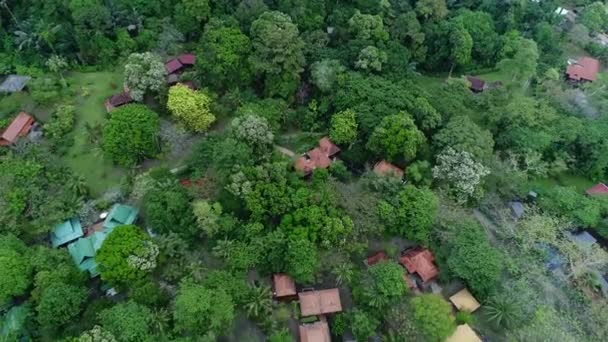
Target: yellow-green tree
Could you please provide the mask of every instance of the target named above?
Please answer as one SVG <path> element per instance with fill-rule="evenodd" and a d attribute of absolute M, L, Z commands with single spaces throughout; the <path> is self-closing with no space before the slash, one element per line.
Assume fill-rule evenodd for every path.
<path fill-rule="evenodd" d="M 198 132 L 205 132 L 215 120 L 215 116 L 210 112 L 211 99 L 208 95 L 202 92 L 193 90 L 185 85 L 179 84 L 169 89 L 167 106 L 169 110 L 176 118 L 184 123 L 188 128 Z"/>

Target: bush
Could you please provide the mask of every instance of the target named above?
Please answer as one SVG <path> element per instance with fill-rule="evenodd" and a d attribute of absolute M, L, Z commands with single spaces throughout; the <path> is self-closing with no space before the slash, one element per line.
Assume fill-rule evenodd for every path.
<path fill-rule="evenodd" d="M 55 147 L 61 144 L 67 144 L 63 138 L 70 132 L 72 131 L 75 121 L 75 117 L 76 111 L 74 106 L 70 105 L 59 105 L 56 109 L 51 120 L 44 125 L 45 136 L 50 140 Z"/>

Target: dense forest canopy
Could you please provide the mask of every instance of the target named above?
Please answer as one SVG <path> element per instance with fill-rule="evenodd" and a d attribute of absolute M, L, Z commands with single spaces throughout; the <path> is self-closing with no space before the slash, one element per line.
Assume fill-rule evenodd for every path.
<path fill-rule="evenodd" d="M 306 334 L 319 333 L 334 341 L 445 341 L 464 333 L 491 341 L 608 341 L 608 185 L 608 116 L 608 6 L 601 2 L 577 1 L 313 0 L 109 0 L 31 1 L 3 0 L 0 5 L 0 341 L 130 342 L 151 341 L 306 341 Z"/>

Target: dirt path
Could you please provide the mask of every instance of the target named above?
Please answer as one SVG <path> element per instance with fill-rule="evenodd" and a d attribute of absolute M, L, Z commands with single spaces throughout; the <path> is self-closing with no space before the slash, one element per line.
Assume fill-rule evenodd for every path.
<path fill-rule="evenodd" d="M 275 144 L 274 147 L 276 150 L 285 155 L 288 157 L 292 158 L 295 157 L 295 153 L 292 151 L 286 148 Z"/>
<path fill-rule="evenodd" d="M 476 218 L 484 228 L 492 244 L 497 244 L 498 240 L 494 232 L 498 232 L 500 228 L 489 218 L 483 213 L 477 209 L 473 209 L 473 213 Z"/>

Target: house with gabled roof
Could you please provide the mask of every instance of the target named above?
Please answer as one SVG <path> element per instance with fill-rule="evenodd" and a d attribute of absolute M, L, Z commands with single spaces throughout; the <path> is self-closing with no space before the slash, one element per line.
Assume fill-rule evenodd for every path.
<path fill-rule="evenodd" d="M 566 71 L 566 75 L 569 80 L 577 82 L 591 82 L 595 81 L 599 72 L 600 68 L 600 64 L 598 60 L 594 58 L 588 57 L 581 57 L 576 61 L 568 65 Z"/>
<path fill-rule="evenodd" d="M 408 272 L 412 274 L 416 273 L 421 279 L 424 284 L 436 277 L 440 273 L 434 263 L 434 257 L 428 249 L 424 248 L 416 248 L 405 252 L 398 261 L 406 268 Z"/>
<path fill-rule="evenodd" d="M 15 143 L 18 139 L 20 137 L 27 135 L 30 131 L 34 123 L 33 117 L 28 114 L 24 112 L 20 112 L 11 122 L 5 130 L 0 133 L 0 146 L 6 146 Z"/>
<path fill-rule="evenodd" d="M 311 323 L 301 324 L 299 328 L 300 342 L 331 342 L 331 337 L 329 328 L 328 324 L 326 320 L 316 321 L 317 322 Z"/>
<path fill-rule="evenodd" d="M 121 106 L 134 102 L 134 101 L 128 91 L 124 91 L 122 92 L 114 95 L 110 97 L 106 100 L 104 104 L 107 112 L 109 113 L 110 112 L 114 109 Z"/>
<path fill-rule="evenodd" d="M 138 216 L 139 210 L 136 208 L 128 205 L 122 204 L 115 204 L 105 219 L 103 226 L 104 230 L 108 229 L 112 229 L 117 226 L 122 225 L 126 225 L 133 224 L 136 220 Z"/>
<path fill-rule="evenodd" d="M 336 155 L 340 152 L 340 148 L 337 145 L 333 144 L 329 138 L 325 137 L 320 140 L 318 146 L 307 152 L 295 161 L 294 167 L 297 171 L 302 172 L 305 176 L 309 176 L 316 168 L 324 169 L 328 168 L 334 160 Z"/>
<path fill-rule="evenodd" d="M 80 220 L 76 218 L 72 218 L 61 223 L 54 227 L 53 231 L 51 233 L 51 243 L 53 248 L 56 248 L 76 240 L 84 235 Z"/>
<path fill-rule="evenodd" d="M 309 290 L 298 293 L 299 302 L 302 316 L 306 316 L 321 315 L 339 312 L 342 311 L 341 299 L 340 298 L 339 289 L 333 288 L 334 289 L 314 290 Z"/>
<path fill-rule="evenodd" d="M 296 287 L 295 282 L 289 275 L 282 273 L 278 273 L 273 275 L 273 293 L 274 297 L 279 298 L 288 298 L 297 296 L 297 291 Z"/>
<path fill-rule="evenodd" d="M 376 175 L 383 176 L 391 176 L 399 178 L 403 178 L 404 172 L 402 169 L 392 164 L 385 160 L 382 160 L 375 164 L 373 171 Z"/>

